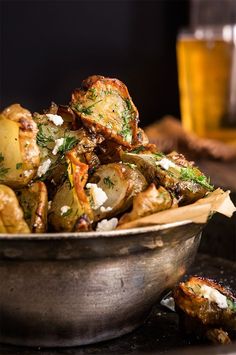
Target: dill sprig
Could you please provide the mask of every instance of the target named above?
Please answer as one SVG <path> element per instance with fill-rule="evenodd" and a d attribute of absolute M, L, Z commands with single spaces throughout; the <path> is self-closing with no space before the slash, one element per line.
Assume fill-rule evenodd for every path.
<path fill-rule="evenodd" d="M 180 173 L 180 178 L 183 180 L 188 181 L 192 181 L 199 184 L 200 185 L 211 191 L 214 189 L 214 186 L 210 184 L 210 179 L 208 178 L 204 175 L 203 174 L 199 175 L 199 170 L 195 168 L 188 167 L 186 168 L 181 168 Z"/>

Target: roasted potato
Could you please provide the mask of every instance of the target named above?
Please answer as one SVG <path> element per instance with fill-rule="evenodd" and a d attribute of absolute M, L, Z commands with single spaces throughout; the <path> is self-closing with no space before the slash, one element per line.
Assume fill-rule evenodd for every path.
<path fill-rule="evenodd" d="M 76 155 L 76 150 L 67 154 L 68 169 L 67 167 L 68 177 L 62 185 L 58 189 L 52 201 L 51 208 L 49 212 L 49 222 L 55 231 L 63 231 L 67 232 L 72 231 L 77 231 L 81 226 L 80 222 L 82 217 L 86 219 L 91 224 L 93 220 L 93 213 L 87 196 L 84 190 L 84 187 L 87 181 L 88 175 L 88 165 L 81 162 Z"/>
<path fill-rule="evenodd" d="M 175 159 L 175 155 L 171 154 L 166 156 L 159 152 L 150 154 L 142 151 L 138 153 L 130 152 L 123 152 L 121 157 L 122 161 L 136 164 L 138 168 L 144 175 L 150 184 L 153 182 L 158 186 L 162 186 L 173 193 L 177 198 L 180 205 L 188 204 L 193 202 L 204 196 L 209 191 L 213 189 L 205 175 L 202 174 L 198 168 L 194 167 L 182 156 Z"/>
<path fill-rule="evenodd" d="M 141 191 L 143 191 L 147 186 L 147 181 L 137 168 L 131 164 L 111 163 L 112 164 L 101 165 L 95 172 L 89 181 L 93 185 L 94 184 L 105 193 L 106 197 L 105 202 L 100 205 L 95 204 L 94 211 L 94 222 L 104 218 L 108 218 L 113 216 L 126 210 L 131 206 L 134 196 Z M 94 189 L 88 189 L 88 194 L 93 202 Z"/>
<path fill-rule="evenodd" d="M 236 298 L 229 290 L 210 279 L 198 277 L 192 277 L 185 282 L 180 283 L 173 291 L 173 295 L 175 302 L 177 311 L 180 315 L 182 324 L 186 332 L 192 333 L 196 333 L 201 336 L 205 336 L 209 339 L 215 342 L 228 343 L 229 341 L 227 332 L 229 332 L 236 329 Z"/>
<path fill-rule="evenodd" d="M 133 200 L 133 204 L 131 212 L 124 214 L 119 221 L 119 225 L 125 223 L 129 222 L 156 212 L 171 208 L 172 204 L 172 199 L 171 195 L 165 188 L 161 186 L 158 189 L 153 182 L 145 191 L 140 192 L 135 196 Z"/>
<path fill-rule="evenodd" d="M 16 196 L 13 190 L 7 186 L 3 185 L 0 185 L 0 233 L 16 233 L 14 234 L 30 233 L 30 229 L 25 221 L 23 216 L 23 212 L 20 206 Z"/>
<path fill-rule="evenodd" d="M 72 95 L 71 106 L 73 110 L 78 116 L 82 120 L 83 124 L 91 130 L 97 133 L 101 133 L 105 138 L 113 140 L 122 145 L 129 147 L 133 145 L 137 140 L 138 111 L 131 99 L 127 87 L 122 82 L 117 79 L 106 78 L 102 76 L 91 76 L 82 82 L 81 88 L 74 90 Z"/>
<path fill-rule="evenodd" d="M 30 112 L 22 107 L 18 104 L 14 104 L 5 109 L 0 115 L 0 127 L 1 125 L 0 134 L 0 182 L 14 188 L 19 188 L 27 185 L 36 174 L 40 161 L 40 154 L 39 149 L 36 143 L 37 126 L 33 120 Z"/>
<path fill-rule="evenodd" d="M 23 210 L 25 220 L 27 223 L 32 233 L 43 233 L 47 231 L 47 224 L 48 202 L 48 197 L 46 185 L 42 182 L 38 181 L 33 183 L 29 186 L 17 191 L 17 196 L 20 204 Z"/>

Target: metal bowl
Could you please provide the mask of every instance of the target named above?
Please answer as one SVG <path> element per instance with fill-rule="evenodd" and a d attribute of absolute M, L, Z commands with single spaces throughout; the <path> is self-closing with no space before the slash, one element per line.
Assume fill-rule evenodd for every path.
<path fill-rule="evenodd" d="M 0 299 L 0 342 L 21 345 L 50 347 L 55 346 L 71 346 L 88 344 L 114 338 L 131 331 L 142 323 L 148 315 L 153 305 L 157 302 L 164 291 L 172 287 L 181 277 L 194 259 L 200 240 L 202 225 L 185 222 L 179 222 L 166 225 L 108 232 L 98 232 L 59 234 L 13 235 L 0 235 L 0 282 L 1 286 Z"/>

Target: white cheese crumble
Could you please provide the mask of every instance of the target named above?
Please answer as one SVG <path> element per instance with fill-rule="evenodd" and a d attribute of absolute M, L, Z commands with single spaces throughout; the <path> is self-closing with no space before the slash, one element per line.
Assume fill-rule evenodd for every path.
<path fill-rule="evenodd" d="M 221 293 L 217 290 L 213 288 L 206 285 L 201 285 L 201 289 L 200 292 L 202 296 L 212 302 L 215 302 L 218 306 L 220 308 L 224 309 L 228 307 L 227 301 L 227 297 Z"/>
<path fill-rule="evenodd" d="M 47 118 L 57 126 L 58 126 L 62 125 L 64 121 L 63 122 L 63 118 L 59 115 L 53 114 L 46 114 Z"/>
<path fill-rule="evenodd" d="M 48 159 L 45 161 L 38 167 L 37 176 L 40 177 L 46 173 L 49 168 L 51 164 L 51 159 Z"/>
<path fill-rule="evenodd" d="M 109 220 L 105 219 L 101 220 L 97 225 L 96 231 L 110 231 L 115 229 L 118 223 L 118 219 L 117 218 L 113 218 Z"/>
<path fill-rule="evenodd" d="M 64 215 L 65 214 L 71 209 L 70 206 L 65 205 L 61 207 L 60 212 L 61 210 L 61 215 Z"/>
<path fill-rule="evenodd" d="M 55 140 L 55 145 L 52 151 L 52 154 L 55 155 L 58 153 L 59 148 L 63 145 L 64 141 L 64 138 L 60 138 Z"/>
<path fill-rule="evenodd" d="M 90 190 L 90 193 L 93 200 L 93 204 L 92 208 L 95 210 L 97 209 L 104 204 L 104 203 L 108 198 L 105 192 L 102 188 L 98 187 L 97 184 L 91 183 L 87 183 L 86 186 L 86 188 Z"/>
<path fill-rule="evenodd" d="M 100 211 L 103 212 L 110 212 L 112 209 L 113 208 L 108 206 L 108 207 L 101 206 Z"/>
<path fill-rule="evenodd" d="M 164 169 L 167 170 L 171 167 L 176 168 L 176 164 L 171 161 L 170 160 L 166 158 L 162 158 L 161 160 L 156 162 L 156 164 L 160 166 Z"/>
<path fill-rule="evenodd" d="M 29 177 L 31 175 L 33 171 L 31 170 L 25 170 L 23 173 L 24 177 Z"/>

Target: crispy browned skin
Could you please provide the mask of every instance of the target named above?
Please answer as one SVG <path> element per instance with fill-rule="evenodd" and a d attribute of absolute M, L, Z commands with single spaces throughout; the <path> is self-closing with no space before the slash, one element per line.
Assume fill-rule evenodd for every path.
<path fill-rule="evenodd" d="M 153 182 L 145 191 L 140 192 L 134 197 L 133 202 L 133 206 L 131 212 L 124 214 L 119 221 L 119 224 L 121 224 L 129 222 L 156 212 L 168 209 L 172 206 L 172 199 L 170 194 L 165 188 L 161 186 L 158 189 Z"/>
<path fill-rule="evenodd" d="M 161 153 L 152 153 L 151 150 L 145 148 L 140 151 L 138 150 L 142 148 L 142 146 L 130 152 L 124 152 L 121 156 L 122 161 L 136 164 L 138 168 L 144 175 L 150 184 L 153 182 L 158 186 L 163 186 L 177 197 L 180 205 L 185 205 L 194 202 L 205 195 L 208 191 L 214 189 L 209 184 L 207 179 L 197 167 L 193 167 L 192 163 L 187 161 L 184 156 L 174 152 L 166 156 Z M 168 160 L 175 164 L 175 167 L 171 167 L 165 170 L 159 163 L 163 158 Z"/>
<path fill-rule="evenodd" d="M 82 121 L 85 126 L 97 133 L 102 133 L 107 138 L 115 141 L 122 145 L 130 147 L 137 142 L 138 111 L 133 102 L 130 96 L 127 88 L 122 82 L 117 79 L 103 77 L 94 75 L 83 81 L 81 88 L 75 89 L 72 95 L 71 106 L 73 110 Z"/>
<path fill-rule="evenodd" d="M 180 315 L 182 323 L 186 332 L 192 333 L 196 333 L 199 335 L 207 337 L 211 341 L 223 343 L 229 343 L 229 338 L 226 331 L 231 331 L 236 329 L 236 299 L 232 293 L 227 289 L 210 279 L 198 277 L 192 277 L 186 282 L 182 282 L 174 289 L 173 294 L 177 311 Z M 203 297 L 200 290 L 203 285 L 210 287 L 218 291 L 227 298 L 228 308 L 220 308 L 217 303 L 213 302 L 213 301 Z"/>
<path fill-rule="evenodd" d="M 17 192 L 18 199 L 23 210 L 25 219 L 32 233 L 42 233 L 46 232 L 47 228 L 47 223 L 48 201 L 47 188 L 44 182 L 39 181 L 35 182 L 28 187 L 23 188 Z"/>

